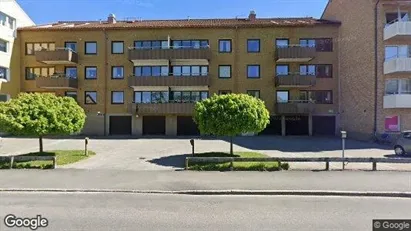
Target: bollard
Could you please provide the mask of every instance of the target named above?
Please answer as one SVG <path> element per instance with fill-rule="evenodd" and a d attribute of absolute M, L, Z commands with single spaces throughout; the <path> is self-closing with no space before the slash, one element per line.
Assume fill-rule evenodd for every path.
<path fill-rule="evenodd" d="M 56 169 L 57 168 L 57 164 L 56 157 L 55 155 L 53 158 L 53 169 Z"/>
<path fill-rule="evenodd" d="M 85 156 L 88 156 L 88 143 L 89 139 L 87 136 L 85 139 Z"/>
<path fill-rule="evenodd" d="M 188 158 L 186 156 L 185 163 L 185 170 L 188 170 L 188 166 L 189 162 Z"/>
<path fill-rule="evenodd" d="M 372 170 L 375 171 L 377 170 L 377 163 L 378 162 L 374 161 L 372 163 Z"/>
<path fill-rule="evenodd" d="M 326 161 L 325 170 L 328 171 L 329 169 L 329 161 Z"/>
<path fill-rule="evenodd" d="M 231 159 L 229 169 L 230 167 L 230 171 L 233 171 L 234 169 L 233 163 L 233 159 Z"/>
<path fill-rule="evenodd" d="M 194 144 L 194 139 L 190 139 L 190 143 L 192 147 L 192 154 L 194 157 L 195 152 L 194 154 L 194 148 L 195 142 Z"/>
<path fill-rule="evenodd" d="M 10 159 L 10 169 L 12 169 L 14 160 L 14 156 L 11 156 Z"/>

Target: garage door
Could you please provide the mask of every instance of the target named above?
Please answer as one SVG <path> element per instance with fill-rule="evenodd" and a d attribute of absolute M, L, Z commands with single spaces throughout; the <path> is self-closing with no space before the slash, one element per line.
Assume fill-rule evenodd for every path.
<path fill-rule="evenodd" d="M 313 135 L 323 135 L 334 136 L 335 134 L 336 119 L 335 116 L 313 116 Z"/>
<path fill-rule="evenodd" d="M 287 116 L 285 117 L 286 121 L 286 135 L 308 135 L 309 133 L 308 120 L 308 116 Z"/>
<path fill-rule="evenodd" d="M 130 116 L 110 116 L 109 121 L 110 122 L 109 129 L 109 134 L 112 135 L 131 135 L 132 122 L 131 118 L 133 118 Z"/>
<path fill-rule="evenodd" d="M 281 116 L 272 116 L 270 119 L 270 124 L 258 135 L 281 135 Z"/>
<path fill-rule="evenodd" d="M 197 126 L 193 120 L 194 119 L 190 116 L 178 116 L 177 119 L 177 135 L 182 136 L 187 135 L 185 136 L 200 135 L 200 133 Z"/>
<path fill-rule="evenodd" d="M 166 125 L 165 120 L 165 116 L 143 116 L 143 135 L 165 135 Z"/>

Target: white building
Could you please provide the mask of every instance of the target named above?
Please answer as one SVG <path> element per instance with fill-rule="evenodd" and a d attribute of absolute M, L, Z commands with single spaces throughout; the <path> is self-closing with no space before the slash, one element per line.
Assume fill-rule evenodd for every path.
<path fill-rule="evenodd" d="M 19 5 L 15 0 L 0 0 L 0 93 L 1 91 L 1 83 L 10 81 L 10 72 L 14 70 L 10 70 L 11 54 L 12 54 L 14 41 L 17 35 L 17 27 L 31 26 L 35 24 Z M 10 97 L 4 94 L 0 94 L 0 101 L 5 101 Z"/>

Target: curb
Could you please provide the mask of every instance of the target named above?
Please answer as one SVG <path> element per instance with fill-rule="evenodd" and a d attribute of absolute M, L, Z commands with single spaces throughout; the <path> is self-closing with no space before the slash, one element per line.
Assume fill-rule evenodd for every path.
<path fill-rule="evenodd" d="M 140 194 L 157 194 L 192 195 L 254 195 L 277 196 L 334 196 L 357 197 L 386 197 L 407 198 L 411 198 L 411 192 L 389 192 L 380 191 L 382 192 L 374 191 L 331 191 L 323 190 L 325 191 L 317 190 L 180 190 L 174 191 L 152 190 L 138 190 L 116 189 L 43 189 L 21 188 L 0 188 L 0 192 L 7 192 L 11 193 L 15 192 L 30 193 L 117 193 Z"/>

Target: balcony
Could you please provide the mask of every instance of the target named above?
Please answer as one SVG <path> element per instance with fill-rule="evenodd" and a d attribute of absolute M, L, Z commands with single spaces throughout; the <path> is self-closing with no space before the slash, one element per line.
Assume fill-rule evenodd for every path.
<path fill-rule="evenodd" d="M 411 21 L 397 21 L 388 25 L 384 28 L 384 40 L 387 41 L 395 43 L 401 43 L 404 41 L 410 40 L 411 38 Z"/>
<path fill-rule="evenodd" d="M 289 46 L 287 47 L 277 47 L 276 50 L 276 56 L 275 58 L 277 62 L 308 62 L 315 58 L 316 56 L 316 48 L 314 47 L 309 47 L 293 46 Z"/>
<path fill-rule="evenodd" d="M 143 60 L 202 60 L 208 64 L 208 60 L 210 60 L 211 56 L 211 51 L 209 47 L 205 48 L 194 48 L 172 49 L 145 49 L 129 48 L 129 52 L 128 54 L 129 60 L 136 64 Z"/>
<path fill-rule="evenodd" d="M 78 87 L 78 82 L 77 78 L 71 78 L 60 75 L 58 76 L 42 77 L 36 77 L 36 85 L 38 88 L 49 89 L 77 89 Z"/>
<path fill-rule="evenodd" d="M 404 73 L 411 72 L 411 57 L 397 57 L 388 60 L 384 62 L 384 74 L 400 73 Z"/>
<path fill-rule="evenodd" d="M 277 103 L 276 106 L 276 110 L 277 114 L 309 114 L 314 112 L 314 108 L 315 104 L 311 102 L 307 101 L 290 101 L 287 103 Z"/>
<path fill-rule="evenodd" d="M 40 62 L 47 64 L 74 64 L 78 63 L 78 54 L 72 50 L 71 49 L 61 48 L 62 49 L 50 50 L 35 51 L 35 56 L 37 61 Z"/>
<path fill-rule="evenodd" d="M 302 75 L 299 73 L 290 73 L 286 75 L 277 75 L 275 78 L 276 86 L 279 87 L 307 87 L 314 86 L 316 83 L 316 76 L 314 75 Z"/>
<path fill-rule="evenodd" d="M 188 103 L 176 103 L 170 102 L 168 103 L 142 103 L 134 104 L 136 103 L 131 104 L 130 111 L 131 114 L 140 115 L 163 115 L 167 114 L 167 115 L 171 114 L 178 115 L 191 115 L 193 112 L 195 103 L 190 102 Z"/>
<path fill-rule="evenodd" d="M 401 108 L 411 108 L 411 94 L 398 94 L 394 95 L 386 95 L 384 96 L 383 105 L 384 109 Z"/>
<path fill-rule="evenodd" d="M 130 76 L 128 82 L 129 80 L 129 85 L 130 87 L 139 86 L 209 86 L 210 84 L 210 80 L 209 76 Z"/>

